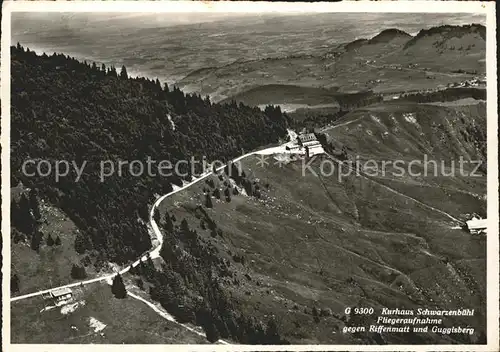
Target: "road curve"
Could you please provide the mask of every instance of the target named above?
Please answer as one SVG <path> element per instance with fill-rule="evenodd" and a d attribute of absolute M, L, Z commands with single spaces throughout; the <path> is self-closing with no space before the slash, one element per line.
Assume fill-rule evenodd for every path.
<path fill-rule="evenodd" d="M 129 271 L 131 267 L 134 267 L 139 264 L 142 260 L 146 260 L 148 255 L 152 258 L 159 257 L 163 239 L 160 229 L 154 219 L 154 213 L 159 204 L 166 198 L 186 189 L 210 176 L 214 172 L 210 171 L 207 171 L 199 177 L 181 187 L 178 188 L 158 198 L 151 208 L 150 215 L 150 223 L 152 230 L 156 237 L 158 244 L 155 248 L 151 249 L 149 253 L 144 255 L 118 272 L 120 275 Z M 38 296 L 49 292 L 56 289 L 68 288 L 87 285 L 96 282 L 112 279 L 117 273 L 114 273 L 83 281 L 72 283 L 65 285 L 9 298 L 11 302 Z M 427 208 L 446 216 L 452 220 L 457 222 L 461 221 L 445 212 L 423 203 L 413 198 L 403 194 L 385 185 L 381 184 L 380 185 L 392 192 L 410 199 L 419 204 Z M 268 148 L 244 154 L 232 160 L 233 163 L 252 155 L 275 153 L 279 152 L 280 147 L 284 150 L 285 145 Z M 223 170 L 227 164 L 217 167 L 216 171 Z M 327 155 L 337 161 L 340 161 L 329 154 Z M 342 125 L 333 126 L 334 129 Z"/>
<path fill-rule="evenodd" d="M 157 223 L 154 221 L 154 213 L 156 209 L 163 200 L 205 179 L 211 175 L 214 171 L 207 171 L 199 177 L 188 183 L 160 197 L 156 200 L 151 208 L 149 221 L 152 229 L 156 237 L 157 246 L 148 253 L 151 258 L 155 258 L 160 256 L 160 252 L 163 241 L 163 237 Z M 38 296 L 47 293 L 56 289 L 67 288 L 82 286 L 96 282 L 105 281 L 111 282 L 116 273 L 91 279 L 31 293 L 10 298 L 11 302 Z M 163 311 L 153 303 L 141 297 L 130 292 L 126 293 L 131 297 L 141 301 L 147 305 L 163 318 L 176 323 L 189 330 L 201 336 L 206 337 L 204 333 L 198 331 L 184 324 L 177 322 L 174 317 Z M 265 148 L 259 151 L 250 152 L 240 156 L 232 160 L 233 163 L 252 155 L 261 154 L 268 154 L 271 152 L 277 152 L 279 148 L 285 149 L 285 145 L 278 147 Z M 135 261 L 118 272 L 120 275 L 129 271 L 131 267 L 134 267 L 142 261 L 147 259 L 148 255 L 146 254 Z M 216 168 L 216 172 L 222 170 L 228 165 L 226 164 Z M 216 343 L 223 344 L 230 344 L 229 342 L 219 339 Z"/>
<path fill-rule="evenodd" d="M 131 264 L 122 269 L 118 272 L 120 275 L 129 271 L 131 267 L 134 267 L 142 261 L 147 259 L 148 255 L 152 258 L 158 257 L 160 252 L 163 241 L 163 238 L 160 230 L 154 219 L 154 213 L 159 204 L 166 198 L 171 196 L 205 179 L 213 173 L 213 171 L 207 171 L 199 177 L 181 187 L 178 188 L 158 198 L 153 205 L 150 212 L 150 219 L 149 219 L 152 230 L 156 237 L 158 244 L 156 247 L 151 249 L 148 254 L 145 254 Z M 93 283 L 112 279 L 117 274 L 114 273 L 87 280 L 72 283 L 65 285 L 42 290 L 27 294 L 13 297 L 9 297 L 11 302 L 17 301 L 41 295 L 57 289 L 68 288 L 87 285 Z M 233 163 L 252 155 L 260 154 L 264 154 L 269 150 L 274 150 L 280 147 L 272 147 L 244 154 L 232 160 Z M 227 164 L 217 167 L 216 171 L 223 170 Z"/>

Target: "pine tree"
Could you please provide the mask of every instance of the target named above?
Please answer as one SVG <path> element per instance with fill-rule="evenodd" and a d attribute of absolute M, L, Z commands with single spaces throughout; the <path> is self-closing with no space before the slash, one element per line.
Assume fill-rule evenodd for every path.
<path fill-rule="evenodd" d="M 205 204 L 207 208 L 213 208 L 213 205 L 210 194 L 208 192 L 206 195 L 206 199 Z"/>
<path fill-rule="evenodd" d="M 160 213 L 158 209 L 159 208 L 155 208 L 153 217 L 154 221 L 158 224 L 160 223 L 160 217 L 161 219 Z"/>
<path fill-rule="evenodd" d="M 147 258 L 145 262 L 141 262 L 143 263 L 143 271 L 145 274 L 146 278 L 150 280 L 155 277 L 156 269 L 152 260 L 148 252 Z M 166 242 L 162 243 L 165 245 Z"/>
<path fill-rule="evenodd" d="M 252 196 L 254 194 L 254 190 L 253 185 L 249 180 L 245 179 L 242 182 L 242 184 L 248 196 Z"/>
<path fill-rule="evenodd" d="M 123 65 L 121 69 L 120 76 L 120 78 L 124 79 L 128 79 L 128 76 L 127 71 L 125 66 Z"/>
<path fill-rule="evenodd" d="M 207 312 L 203 312 L 201 315 L 201 324 L 205 332 L 207 340 L 212 343 L 217 342 L 220 338 L 220 334 L 214 322 L 213 316 L 214 315 Z"/>
<path fill-rule="evenodd" d="M 138 267 L 139 265 L 136 266 L 130 266 L 129 273 L 132 275 L 139 275 L 139 272 Z"/>
<path fill-rule="evenodd" d="M 30 245 L 31 249 L 32 249 L 38 252 L 41 242 L 42 237 L 43 239 L 43 235 L 40 231 L 36 231 L 32 236 L 31 239 L 31 243 Z"/>
<path fill-rule="evenodd" d="M 111 290 L 115 297 L 115 298 L 122 299 L 126 298 L 127 294 L 127 292 L 122 278 L 119 273 L 114 277 Z"/>
<path fill-rule="evenodd" d="M 71 273 L 71 277 L 74 279 L 83 279 L 87 277 L 87 275 L 84 267 L 74 264 L 72 266 Z"/>
<path fill-rule="evenodd" d="M 30 202 L 24 193 L 20 197 L 18 208 L 19 211 L 16 217 L 16 221 L 18 218 L 19 220 L 18 226 L 20 231 L 28 235 L 32 234 L 36 227 L 36 223 L 31 211 Z"/>
<path fill-rule="evenodd" d="M 315 323 L 319 323 L 320 320 L 319 313 L 316 307 L 313 307 L 312 311 L 313 319 Z"/>
<path fill-rule="evenodd" d="M 20 286 L 19 288 L 20 281 L 16 273 L 11 276 L 11 293 L 19 292 Z"/>
<path fill-rule="evenodd" d="M 39 204 L 37 196 L 37 192 L 35 189 L 31 189 L 29 193 L 29 205 L 32 211 L 33 217 L 36 219 L 34 220 L 38 220 L 42 217 L 41 216 L 39 208 Z"/>
<path fill-rule="evenodd" d="M 78 266 L 79 270 L 79 276 L 82 280 L 83 279 L 87 277 L 86 271 L 84 266 Z"/>
<path fill-rule="evenodd" d="M 270 317 L 272 318 L 268 321 L 266 329 L 266 333 L 265 344 L 270 344 L 275 345 L 280 344 L 281 340 L 279 332 L 277 323 L 274 317 Z"/>
<path fill-rule="evenodd" d="M 142 279 L 140 278 L 139 277 L 136 281 L 137 286 L 142 290 L 144 290 L 144 283 Z"/>
<path fill-rule="evenodd" d="M 61 244 L 61 240 L 59 236 L 57 236 L 55 241 L 55 245 L 58 246 L 62 245 Z"/>
<path fill-rule="evenodd" d="M 215 198 L 220 199 L 221 196 L 219 188 L 218 187 L 214 189 L 213 194 Z"/>
<path fill-rule="evenodd" d="M 11 226 L 16 229 L 18 229 L 22 222 L 23 221 L 20 208 L 18 203 L 12 200 L 11 205 Z"/>
<path fill-rule="evenodd" d="M 169 214 L 168 215 L 168 211 L 165 211 L 164 219 L 165 219 L 164 225 L 164 229 L 169 233 L 173 233 L 172 232 L 174 228 L 173 221 Z"/>
<path fill-rule="evenodd" d="M 189 226 L 186 219 L 184 218 L 181 222 L 180 229 L 183 234 L 187 234 L 190 230 L 189 231 Z"/>
<path fill-rule="evenodd" d="M 77 253 L 82 254 L 86 251 L 88 243 L 88 240 L 85 236 L 80 233 L 78 233 L 75 240 L 75 249 Z"/>
<path fill-rule="evenodd" d="M 216 187 L 215 186 L 215 184 L 213 180 L 213 179 L 207 179 L 206 182 L 206 184 L 212 188 Z"/>
<path fill-rule="evenodd" d="M 46 243 L 49 246 L 53 246 L 54 244 L 54 240 L 53 240 L 51 235 L 49 234 L 47 238 Z"/>

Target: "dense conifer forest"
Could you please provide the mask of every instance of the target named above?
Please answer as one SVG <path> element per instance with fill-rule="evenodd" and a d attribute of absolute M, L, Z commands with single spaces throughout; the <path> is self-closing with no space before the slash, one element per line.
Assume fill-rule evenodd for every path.
<path fill-rule="evenodd" d="M 217 247 L 196 229 L 190 228 L 186 219 L 178 221 L 166 211 L 163 215 L 158 215 L 157 219 L 164 235 L 164 240 L 160 253 L 165 263 L 161 270 L 157 270 L 151 259 L 144 260 L 136 267 L 132 268 L 131 273 L 137 277 L 136 282 L 138 287 L 148 291 L 152 299 L 157 301 L 180 322 L 194 323 L 203 328 L 210 342 L 214 342 L 221 338 L 252 344 L 288 344 L 287 340 L 282 338 L 277 319 L 272 315 L 263 320 L 244 311 L 227 286 L 232 285 L 238 287 L 240 283 L 234 268 L 245 259 L 235 254 L 232 259 L 224 258 Z M 222 231 L 202 206 L 197 206 L 193 211 L 203 224 L 200 232 L 210 232 L 211 237 L 223 237 Z M 242 178 L 237 182 L 248 190 L 252 188 L 249 184 L 245 185 L 246 178 Z M 253 196 L 258 196 L 254 188 Z"/>
<path fill-rule="evenodd" d="M 174 164 L 180 160 L 201 159 L 226 161 L 248 151 L 276 142 L 287 133 L 288 119 L 279 108 L 269 107 L 264 111 L 237 103 L 216 104 L 195 94 L 186 94 L 177 88 L 163 85 L 157 80 L 128 77 L 125 66 L 120 69 L 82 62 L 63 54 L 39 55 L 19 45 L 11 48 L 12 61 L 11 110 L 11 153 L 12 185 L 23 184 L 37 191 L 40 197 L 63 209 L 81 230 L 74 245 L 79 253 L 88 252 L 102 260 L 124 263 L 133 259 L 151 247 L 146 225 L 149 215 L 149 209 L 156 196 L 172 191 L 172 184 L 182 184 L 181 176 L 160 176 L 157 163 L 151 163 L 152 177 L 145 171 L 139 176 L 131 175 L 127 164 L 122 175 L 118 175 L 118 160 L 131 161 L 138 160 L 146 166 L 148 156 L 152 161 L 167 160 Z M 23 163 L 28 159 L 49 161 L 53 168 L 60 159 L 75 163 L 80 167 L 86 162 L 81 178 L 76 182 L 77 172 L 70 166 L 69 174 L 56 181 L 54 175 L 29 177 L 22 172 Z M 36 214 L 26 208 L 23 214 L 32 214 L 12 222 L 20 225 L 16 230 L 24 233 L 29 241 L 36 231 L 34 225 Z M 100 176 L 101 162 L 108 160 L 116 167 L 114 174 L 101 182 Z M 185 163 L 179 169 L 189 174 L 183 178 L 189 180 L 191 167 Z M 34 163 L 25 168 L 28 173 L 36 172 Z M 201 171 L 199 163 L 194 170 Z M 12 217 L 23 213 L 22 209 Z"/>

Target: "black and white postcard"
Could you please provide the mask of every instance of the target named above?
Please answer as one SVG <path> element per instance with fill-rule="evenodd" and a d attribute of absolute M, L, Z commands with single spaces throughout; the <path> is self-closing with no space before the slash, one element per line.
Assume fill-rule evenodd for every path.
<path fill-rule="evenodd" d="M 186 351 L 499 351 L 498 146 L 495 3 L 471 1 L 449 2 L 423 1 L 315 3 L 140 1 L 93 1 L 41 2 L 7 1 L 3 3 L 1 68 L 2 138 L 3 344 L 5 351 L 175 350 Z"/>

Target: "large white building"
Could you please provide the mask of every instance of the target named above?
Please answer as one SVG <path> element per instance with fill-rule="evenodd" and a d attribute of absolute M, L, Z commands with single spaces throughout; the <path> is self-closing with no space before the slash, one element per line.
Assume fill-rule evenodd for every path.
<path fill-rule="evenodd" d="M 303 147 L 306 151 L 306 153 L 310 157 L 314 155 L 320 154 L 324 154 L 325 152 L 322 146 L 318 140 L 317 139 L 314 133 L 305 133 L 299 135 L 298 138 L 299 145 Z"/>
<path fill-rule="evenodd" d="M 49 298 L 56 302 L 60 302 L 63 301 L 68 300 L 73 297 L 72 296 L 72 290 L 69 288 L 62 288 L 58 289 L 51 290 L 48 298 Z"/>
<path fill-rule="evenodd" d="M 316 137 L 314 133 L 300 133 L 298 137 L 300 145 L 301 144 L 302 144 L 310 142 L 318 142 Z"/>

